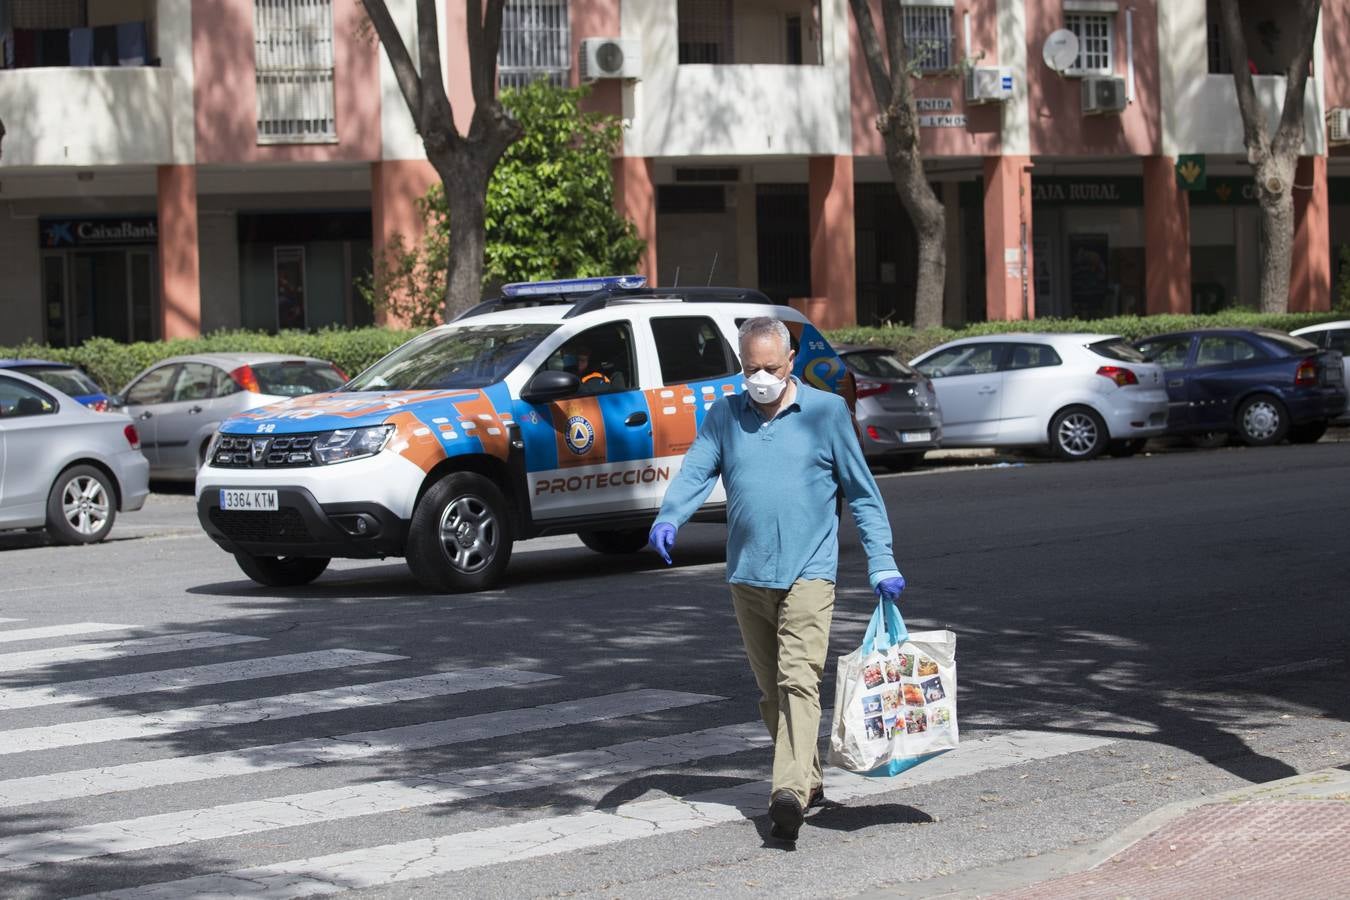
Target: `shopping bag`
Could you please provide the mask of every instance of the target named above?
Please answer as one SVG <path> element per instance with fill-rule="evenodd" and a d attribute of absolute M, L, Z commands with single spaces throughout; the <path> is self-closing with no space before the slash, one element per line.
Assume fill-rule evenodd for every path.
<path fill-rule="evenodd" d="M 908 633 L 896 604 L 882 600 L 874 613 L 860 647 L 837 661 L 836 690 L 828 760 L 831 765 L 866 776 L 889 778 L 957 746 L 959 738 L 956 709 L 955 634 L 949 630 Z"/>

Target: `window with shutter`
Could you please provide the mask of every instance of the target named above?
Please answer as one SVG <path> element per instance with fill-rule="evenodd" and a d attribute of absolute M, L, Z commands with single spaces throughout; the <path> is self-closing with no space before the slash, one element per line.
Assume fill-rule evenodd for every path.
<path fill-rule="evenodd" d="M 255 0 L 255 53 L 257 96 L 257 139 L 259 144 L 336 142 L 332 0 Z"/>

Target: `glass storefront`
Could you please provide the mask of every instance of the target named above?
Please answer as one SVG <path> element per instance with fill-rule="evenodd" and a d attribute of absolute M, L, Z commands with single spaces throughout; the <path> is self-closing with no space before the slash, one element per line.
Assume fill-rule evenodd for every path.
<path fill-rule="evenodd" d="M 45 218 L 40 220 L 42 294 L 45 342 L 56 347 L 76 346 L 95 336 L 126 342 L 156 339 L 155 314 L 158 305 L 157 246 L 158 237 L 156 219 L 147 215 L 103 219 L 67 219 Z"/>
<path fill-rule="evenodd" d="M 1070 177 L 1032 177 L 1033 218 L 1032 250 L 1036 316 L 1041 317 L 1071 317 L 1089 319 L 1144 313 L 1146 288 L 1142 189 L 1142 179 L 1135 177 L 1086 176 Z"/>
<path fill-rule="evenodd" d="M 369 210 L 311 213 L 239 214 L 238 219 L 242 328 L 254 330 L 313 329 L 328 326 L 359 326 L 373 323 L 373 311 L 354 288 L 354 281 L 371 270 L 372 228 Z"/>

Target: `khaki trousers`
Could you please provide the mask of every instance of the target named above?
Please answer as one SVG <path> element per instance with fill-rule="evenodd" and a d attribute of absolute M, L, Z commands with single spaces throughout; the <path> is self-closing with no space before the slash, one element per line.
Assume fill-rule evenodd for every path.
<path fill-rule="evenodd" d="M 734 608 L 750 665 L 762 696 L 759 709 L 774 744 L 772 791 L 791 790 L 805 809 L 811 789 L 823 782 L 818 747 L 821 714 L 819 688 L 827 652 L 835 589 L 834 582 L 813 579 L 797 581 L 787 590 L 730 584 Z"/>

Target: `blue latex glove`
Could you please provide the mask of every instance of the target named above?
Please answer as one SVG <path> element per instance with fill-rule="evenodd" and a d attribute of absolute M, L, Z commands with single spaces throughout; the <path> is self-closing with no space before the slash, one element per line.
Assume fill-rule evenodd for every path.
<path fill-rule="evenodd" d="M 902 575 L 898 575 L 880 580 L 875 587 L 876 592 L 879 598 L 893 602 L 896 602 L 907 583 Z"/>
<path fill-rule="evenodd" d="M 676 527 L 668 523 L 658 522 L 653 525 L 649 533 L 649 543 L 657 552 L 667 565 L 673 564 L 670 552 L 674 545 L 676 536 Z"/>

